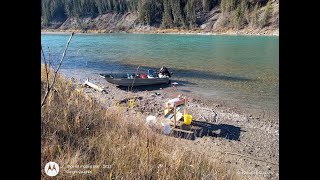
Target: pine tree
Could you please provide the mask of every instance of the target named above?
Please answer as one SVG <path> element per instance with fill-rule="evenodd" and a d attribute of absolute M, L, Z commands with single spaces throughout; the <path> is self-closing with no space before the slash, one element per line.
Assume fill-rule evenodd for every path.
<path fill-rule="evenodd" d="M 260 23 L 261 27 L 265 27 L 267 24 L 268 26 L 269 20 L 271 18 L 272 14 L 272 10 L 271 1 L 273 0 L 269 0 L 265 8 L 264 14 Z"/>
<path fill-rule="evenodd" d="M 171 11 L 171 7 L 169 3 L 169 0 L 163 0 L 163 5 L 164 11 L 163 9 L 162 25 L 165 28 L 171 28 L 173 27 L 173 23 Z"/>
<path fill-rule="evenodd" d="M 252 11 L 250 23 L 252 27 L 256 27 L 258 25 L 259 15 L 259 7 L 258 3 L 256 3 L 253 11 Z"/>
<path fill-rule="evenodd" d="M 226 13 L 227 7 L 227 1 L 229 0 L 221 0 L 220 6 L 221 8 L 221 10 L 223 14 Z"/>
<path fill-rule="evenodd" d="M 246 24 L 249 22 L 249 13 L 248 4 L 247 0 L 241 0 L 241 9 L 243 18 L 242 20 L 243 22 L 241 23 Z"/>
<path fill-rule="evenodd" d="M 231 20 L 233 27 L 237 28 L 235 29 L 240 29 L 241 27 L 241 7 L 240 5 L 238 6 L 237 7 L 234 11 L 233 10 L 231 16 Z"/>
<path fill-rule="evenodd" d="M 212 4 L 213 0 L 202 0 L 203 11 L 206 12 L 210 11 L 211 9 Z"/>
<path fill-rule="evenodd" d="M 180 0 L 169 0 L 172 11 L 173 19 L 173 23 L 175 27 L 182 26 L 180 25 L 185 26 L 184 20 L 182 16 L 180 4 Z"/>
<path fill-rule="evenodd" d="M 186 16 L 186 20 L 188 23 L 189 28 L 192 29 L 195 25 L 196 20 L 195 5 L 195 0 L 189 0 L 186 5 L 185 8 Z"/>

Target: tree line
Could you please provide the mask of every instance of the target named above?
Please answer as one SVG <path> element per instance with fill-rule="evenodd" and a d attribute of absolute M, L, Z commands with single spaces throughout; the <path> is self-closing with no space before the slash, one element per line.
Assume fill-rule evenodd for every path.
<path fill-rule="evenodd" d="M 93 17 L 112 12 L 118 13 L 137 12 L 139 17 L 139 22 L 150 25 L 159 24 L 164 28 L 168 28 L 181 27 L 187 29 L 191 29 L 197 26 L 197 18 L 201 14 L 209 12 L 214 8 L 220 6 L 223 15 L 229 21 L 225 22 L 239 29 L 248 24 L 255 26 L 259 25 L 261 27 L 266 25 L 272 14 L 271 0 L 191 0 L 41 0 L 42 20 L 45 25 L 47 25 L 53 21 L 64 20 L 69 17 Z M 260 12 L 260 7 L 264 7 L 264 12 Z M 259 18 L 261 13 L 262 18 Z"/>

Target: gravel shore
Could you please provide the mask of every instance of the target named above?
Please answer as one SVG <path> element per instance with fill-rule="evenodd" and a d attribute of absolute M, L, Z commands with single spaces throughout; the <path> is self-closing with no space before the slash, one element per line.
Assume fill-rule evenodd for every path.
<path fill-rule="evenodd" d="M 243 111 L 240 108 L 227 106 L 224 102 L 220 102 L 207 99 L 190 92 L 181 91 L 179 85 L 172 87 L 172 85 L 162 85 L 149 88 L 132 88 L 134 89 L 121 88 L 107 82 L 103 79 L 99 77 L 90 77 L 90 81 L 105 89 L 105 93 L 99 92 L 89 88 L 82 88 L 87 95 L 94 98 L 105 106 L 105 108 L 117 107 L 124 111 L 127 116 L 137 115 L 144 119 L 150 115 L 156 116 L 158 121 L 164 118 L 165 102 L 178 96 L 185 96 L 189 99 L 187 109 L 187 113 L 193 115 L 193 123 L 207 128 L 210 132 L 204 135 L 198 136 L 193 140 L 189 140 L 180 138 L 176 138 L 177 144 L 185 149 L 207 154 L 218 161 L 234 167 L 237 174 L 245 178 L 262 179 L 279 179 L 279 122 L 278 115 L 265 113 L 255 113 Z M 129 99 L 135 99 L 133 108 L 129 108 Z M 84 80 L 72 78 L 75 83 L 83 83 Z"/>

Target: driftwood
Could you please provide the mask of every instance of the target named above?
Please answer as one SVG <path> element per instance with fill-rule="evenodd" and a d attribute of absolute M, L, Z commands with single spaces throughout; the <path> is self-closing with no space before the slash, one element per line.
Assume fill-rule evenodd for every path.
<path fill-rule="evenodd" d="M 86 86 L 90 87 L 100 92 L 102 92 L 106 93 L 106 90 L 88 81 L 90 80 L 88 78 L 84 83 L 83 85 Z"/>

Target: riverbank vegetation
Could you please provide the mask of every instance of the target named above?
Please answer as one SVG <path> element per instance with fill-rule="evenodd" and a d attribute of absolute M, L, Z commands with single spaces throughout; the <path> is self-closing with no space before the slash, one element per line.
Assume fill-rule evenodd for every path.
<path fill-rule="evenodd" d="M 136 14 L 135 24 L 147 25 L 163 29 L 170 28 L 192 29 L 206 26 L 211 26 L 206 29 L 232 28 L 235 29 L 241 29 L 245 27 L 260 28 L 271 25 L 278 28 L 278 14 L 273 12 L 273 4 L 277 4 L 279 0 L 53 0 L 42 0 L 41 4 L 42 14 L 42 23 L 44 27 L 56 22 L 63 22 L 70 18 L 82 19 L 87 17 L 94 18 L 108 13 L 123 14 L 132 13 Z M 219 22 L 215 25 L 220 27 L 213 27 L 215 22 Z M 218 13 L 220 17 L 215 17 Z M 274 16 L 275 20 L 271 21 Z M 214 20 L 213 24 L 209 23 Z"/>
<path fill-rule="evenodd" d="M 59 178 L 67 178 L 74 177 L 84 179 L 92 178 L 107 179 L 199 179 L 236 179 L 235 175 L 230 173 L 227 168 L 220 164 L 214 162 L 204 154 L 198 154 L 190 150 L 183 150 L 175 145 L 174 139 L 156 132 L 147 127 L 142 119 L 134 115 L 127 119 L 120 110 L 116 108 L 110 108 L 106 109 L 97 101 L 85 95 L 79 86 L 73 85 L 75 84 L 58 74 L 52 92 L 51 90 L 45 103 L 41 109 L 41 162 L 42 168 L 49 161 L 56 161 L 60 166 Z M 41 96 L 43 98 L 46 91 L 48 78 L 52 82 L 54 76 L 52 69 L 48 76 L 42 65 L 41 82 Z M 85 169 L 76 167 L 83 165 L 94 165 L 94 168 Z M 47 178 L 45 174 L 42 170 L 42 177 Z M 88 172 L 83 175 L 84 170 Z"/>

